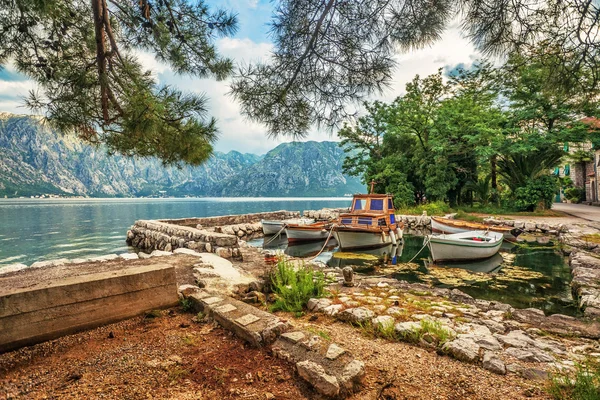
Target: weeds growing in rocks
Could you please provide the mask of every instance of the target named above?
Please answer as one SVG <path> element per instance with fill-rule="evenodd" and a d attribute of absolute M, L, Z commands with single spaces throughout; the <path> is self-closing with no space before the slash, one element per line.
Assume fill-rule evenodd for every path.
<path fill-rule="evenodd" d="M 582 364 L 577 364 L 575 373 L 560 373 L 556 374 L 552 377 L 549 389 L 549 393 L 557 400 L 595 400 L 600 399 L 600 362 L 596 361 L 588 361 Z"/>
<path fill-rule="evenodd" d="M 193 304 L 191 300 L 187 298 L 181 298 L 179 301 L 179 303 L 181 307 L 184 312 L 192 312 L 193 310 Z"/>
<path fill-rule="evenodd" d="M 424 340 L 428 342 L 435 342 L 440 345 L 452 339 L 453 338 L 451 333 L 448 329 L 444 328 L 440 322 L 427 319 L 422 319 L 419 324 L 420 325 L 402 335 L 401 339 L 410 342 L 418 343 Z"/>
<path fill-rule="evenodd" d="M 300 313 L 310 298 L 322 297 L 324 293 L 325 280 L 322 273 L 313 271 L 310 267 L 303 265 L 296 269 L 293 264 L 287 261 L 284 257 L 280 257 L 276 265 L 270 274 L 270 280 L 276 299 L 271 308 L 272 311 L 283 311 L 296 313 Z"/>

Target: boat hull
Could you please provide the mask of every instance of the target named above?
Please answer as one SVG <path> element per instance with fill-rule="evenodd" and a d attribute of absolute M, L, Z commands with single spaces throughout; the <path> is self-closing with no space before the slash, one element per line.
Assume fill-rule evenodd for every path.
<path fill-rule="evenodd" d="M 314 223 L 314 219 L 299 218 L 294 219 L 282 220 L 261 220 L 261 224 L 263 229 L 263 234 L 269 236 L 267 235 L 285 234 L 285 226 L 290 224 L 299 225 L 306 225 Z"/>
<path fill-rule="evenodd" d="M 288 226 L 285 230 L 288 239 L 288 243 L 308 242 L 315 241 L 322 241 L 327 239 L 330 235 L 330 230 L 323 226 L 316 227 L 308 226 Z"/>
<path fill-rule="evenodd" d="M 354 249 L 363 249 L 376 248 L 391 245 L 393 241 L 392 236 L 388 233 L 368 231 L 353 230 L 347 229 L 348 230 L 339 229 L 334 231 L 335 237 L 341 249 L 347 250 Z"/>
<path fill-rule="evenodd" d="M 516 242 L 518 234 L 515 229 L 490 225 L 470 223 L 466 222 L 455 222 L 457 224 L 447 223 L 432 216 L 431 221 L 431 226 L 432 232 L 437 233 L 451 234 L 468 232 L 474 230 L 474 228 L 480 230 L 489 230 L 489 231 L 501 233 L 506 241 Z M 459 224 L 464 224 L 464 226 L 459 226 Z"/>
<path fill-rule="evenodd" d="M 429 235 L 427 238 L 432 260 L 435 261 L 448 261 L 477 260 L 489 258 L 498 253 L 503 241 L 502 234 L 495 232 L 469 232 L 446 235 Z M 474 235 L 486 236 L 492 239 L 488 242 L 479 242 L 463 239 Z"/>

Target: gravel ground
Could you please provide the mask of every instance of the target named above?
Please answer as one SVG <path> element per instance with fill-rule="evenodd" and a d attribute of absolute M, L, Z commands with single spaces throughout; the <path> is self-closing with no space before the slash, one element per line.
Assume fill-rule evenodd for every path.
<path fill-rule="evenodd" d="M 240 340 L 213 324 L 193 322 L 192 316 L 171 308 L 156 318 L 136 318 L 0 355 L 0 399 L 7 399 L 229 399 L 320 399 L 295 373 L 292 366 L 272 357 L 267 351 L 250 348 Z M 351 399 L 543 399 L 548 398 L 540 387 L 541 383 L 510 376 L 495 375 L 479 367 L 466 364 L 408 344 L 368 338 L 355 328 L 321 317 L 312 323 L 306 318 L 293 320 L 296 325 L 327 337 L 351 351 L 366 363 L 365 386 Z"/>

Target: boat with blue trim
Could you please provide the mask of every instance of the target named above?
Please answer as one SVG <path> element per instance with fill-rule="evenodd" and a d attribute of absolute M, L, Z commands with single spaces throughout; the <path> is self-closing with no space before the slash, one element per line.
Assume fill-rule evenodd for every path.
<path fill-rule="evenodd" d="M 388 194 L 370 194 L 354 194 L 350 213 L 340 214 L 338 221 L 334 226 L 334 236 L 342 250 L 374 248 L 398 244 L 402 239 L 402 226 L 396 220 L 393 196 Z"/>

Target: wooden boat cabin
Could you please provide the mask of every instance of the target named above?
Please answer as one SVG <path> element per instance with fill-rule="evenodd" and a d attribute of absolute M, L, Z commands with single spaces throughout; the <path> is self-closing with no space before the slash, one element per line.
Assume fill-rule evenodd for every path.
<path fill-rule="evenodd" d="M 398 227 L 396 221 L 392 195 L 376 194 L 358 194 L 354 196 L 350 213 L 341 214 L 339 220 L 340 227 L 350 227 L 378 231 L 395 231 Z"/>

